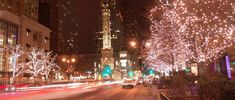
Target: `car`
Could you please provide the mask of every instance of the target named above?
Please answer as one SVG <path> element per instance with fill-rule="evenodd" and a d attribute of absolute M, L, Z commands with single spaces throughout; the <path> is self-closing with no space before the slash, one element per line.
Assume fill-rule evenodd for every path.
<path fill-rule="evenodd" d="M 15 92 L 16 91 L 16 87 L 12 85 L 7 85 L 5 89 L 5 92 Z"/>
<path fill-rule="evenodd" d="M 122 85 L 122 88 L 134 88 L 134 81 L 132 80 L 125 80 Z"/>
<path fill-rule="evenodd" d="M 143 81 L 141 80 L 136 80 L 135 83 L 135 85 L 139 85 L 143 84 Z"/>
<path fill-rule="evenodd" d="M 143 85 L 144 87 L 148 87 L 149 85 L 149 83 L 145 81 L 143 81 Z"/>

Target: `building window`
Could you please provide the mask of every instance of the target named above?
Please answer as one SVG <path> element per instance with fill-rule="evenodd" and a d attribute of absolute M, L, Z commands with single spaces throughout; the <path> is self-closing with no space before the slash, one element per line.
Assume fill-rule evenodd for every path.
<path fill-rule="evenodd" d="M 1 30 L 0 28 L 0 46 L 3 47 L 5 43 L 5 40 L 6 36 L 5 38 L 6 35 L 4 31 L 5 30 Z"/>
<path fill-rule="evenodd" d="M 18 27 L 15 25 L 7 22 L 3 20 L 0 20 L 0 45 L 3 46 L 6 44 L 13 45 L 14 45 L 18 42 L 17 41 Z"/>
<path fill-rule="evenodd" d="M 4 56 L 3 48 L 7 45 L 15 45 L 17 41 L 18 30 L 18 26 L 10 23 L 4 20 L 0 20 L 0 71 L 3 71 L 4 69 L 4 63 L 6 60 Z"/>
<path fill-rule="evenodd" d="M 29 62 L 30 60 L 29 59 L 25 59 L 25 62 Z"/>
<path fill-rule="evenodd" d="M 45 36 L 44 41 L 46 44 L 49 39 L 48 37 L 47 37 L 46 38 Z"/>
<path fill-rule="evenodd" d="M 33 39 L 36 40 L 37 40 L 37 33 L 35 31 L 33 34 Z"/>
<path fill-rule="evenodd" d="M 3 65 L 4 59 L 3 54 L 4 56 L 3 47 L 0 47 L 0 71 L 3 71 Z"/>
<path fill-rule="evenodd" d="M 26 36 L 29 36 L 29 34 L 31 31 L 31 30 L 27 28 L 26 31 Z"/>
<path fill-rule="evenodd" d="M 26 44 L 26 51 L 29 51 L 31 47 L 31 45 L 27 43 Z"/>
<path fill-rule="evenodd" d="M 0 29 L 4 28 L 3 27 L 3 22 L 0 21 Z"/>
<path fill-rule="evenodd" d="M 16 45 L 17 35 L 16 37 L 17 33 L 17 27 L 12 26 L 8 26 L 8 38 L 7 36 L 8 44 L 11 45 Z"/>

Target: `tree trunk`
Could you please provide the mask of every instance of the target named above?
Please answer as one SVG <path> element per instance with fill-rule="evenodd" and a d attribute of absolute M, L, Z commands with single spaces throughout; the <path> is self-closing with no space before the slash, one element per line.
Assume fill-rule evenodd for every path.
<path fill-rule="evenodd" d="M 203 76 L 205 73 L 205 62 L 203 61 L 199 62 L 198 63 L 198 76 Z"/>

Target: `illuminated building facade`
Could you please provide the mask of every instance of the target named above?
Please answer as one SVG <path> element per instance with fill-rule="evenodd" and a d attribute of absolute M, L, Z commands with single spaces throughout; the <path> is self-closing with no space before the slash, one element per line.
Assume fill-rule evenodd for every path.
<path fill-rule="evenodd" d="M 16 15 L 22 15 L 26 16 L 31 19 L 35 21 L 39 20 L 38 19 L 38 12 L 39 4 L 38 6 L 39 0 L 1 0 L 0 3 L 1 3 L 0 8 L 0 10 L 6 10 L 15 14 Z"/>
<path fill-rule="evenodd" d="M 122 15 L 120 11 L 118 1 L 114 0 L 103 0 L 102 3 L 102 13 L 101 22 L 102 24 L 100 28 L 101 32 L 93 32 L 96 33 L 96 37 L 95 38 L 98 45 L 97 46 L 97 52 L 101 54 L 101 59 L 106 57 L 104 57 L 104 55 L 108 55 L 112 56 L 112 60 L 111 61 L 113 66 L 112 67 L 113 74 L 112 77 L 114 79 L 120 79 L 121 75 L 120 71 L 119 52 L 125 50 L 125 40 L 123 32 L 123 22 Z M 100 62 L 104 61 L 104 59 Z M 111 51 L 106 51 L 109 50 Z"/>
<path fill-rule="evenodd" d="M 29 18 L 35 20 L 33 21 L 38 21 L 38 13 L 39 9 L 38 11 L 39 7 L 39 0 L 19 0 L 20 2 L 20 9 L 22 9 L 22 11 L 23 15 L 27 16 Z M 12 1 L 18 1 L 16 0 L 9 0 Z"/>
<path fill-rule="evenodd" d="M 102 27 L 103 45 L 101 51 L 101 70 L 103 71 L 105 66 L 107 66 L 113 70 L 114 70 L 114 62 L 113 49 L 111 45 L 111 30 L 110 13 L 109 4 L 105 1 L 103 1 L 102 6 L 103 7 L 102 10 Z M 101 73 L 102 77 L 103 78 L 111 78 L 115 75 L 105 75 L 107 74 L 102 75 L 104 73 Z"/>
<path fill-rule="evenodd" d="M 49 51 L 50 49 L 50 42 L 49 44 L 50 38 L 50 29 L 42 25 L 37 22 L 38 18 L 38 0 L 1 0 L 0 3 L 0 49 L 2 49 L 6 47 L 6 46 L 19 44 L 28 50 L 32 47 L 36 47 L 38 48 L 45 49 L 45 51 Z M 8 67 L 8 54 L 2 50 L 0 52 L 0 77 L 4 77 L 4 75 L 8 75 L 7 73 L 11 72 L 10 71 Z M 27 59 L 22 58 L 20 62 L 25 62 Z"/>

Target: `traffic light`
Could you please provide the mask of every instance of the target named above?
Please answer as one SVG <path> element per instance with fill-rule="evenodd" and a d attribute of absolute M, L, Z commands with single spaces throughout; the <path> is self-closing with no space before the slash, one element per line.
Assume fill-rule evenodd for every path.
<path fill-rule="evenodd" d="M 133 78 L 134 76 L 134 72 L 133 71 L 129 71 L 128 74 L 129 77 Z"/>
<path fill-rule="evenodd" d="M 185 72 L 187 73 L 191 73 L 191 68 L 190 67 L 186 67 Z"/>
<path fill-rule="evenodd" d="M 149 75 L 155 75 L 155 73 L 153 69 L 149 69 L 148 72 Z"/>
<path fill-rule="evenodd" d="M 104 68 L 102 72 L 102 77 L 106 78 L 112 75 L 112 71 L 110 65 L 104 65 Z"/>

